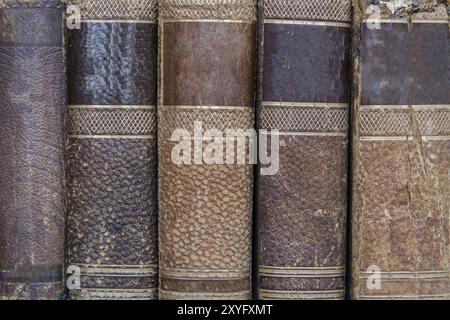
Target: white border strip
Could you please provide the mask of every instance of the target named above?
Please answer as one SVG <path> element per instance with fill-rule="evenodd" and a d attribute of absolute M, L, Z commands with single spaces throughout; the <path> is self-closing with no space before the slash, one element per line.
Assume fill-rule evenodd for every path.
<path fill-rule="evenodd" d="M 160 299 L 183 300 L 191 300 L 195 299 L 204 300 L 247 300 L 251 294 L 250 290 L 235 292 L 225 292 L 221 293 L 211 292 L 193 292 L 179 291 L 175 291 L 160 289 Z"/>
<path fill-rule="evenodd" d="M 394 109 L 408 110 L 406 109 L 423 110 L 446 109 L 450 109 L 450 104 L 437 104 L 433 105 L 429 104 L 431 105 L 362 105 L 360 106 L 360 110 L 368 110 L 389 109 Z"/>
<path fill-rule="evenodd" d="M 69 110 L 70 109 L 156 109 L 156 105 L 68 105 Z"/>
<path fill-rule="evenodd" d="M 252 110 L 255 109 L 251 106 L 211 106 L 191 105 L 193 106 L 187 105 L 162 105 L 160 109 L 162 110 L 167 109 L 175 109 L 196 110 L 246 110 Z"/>
<path fill-rule="evenodd" d="M 267 132 L 262 132 L 260 133 L 268 135 L 289 136 L 320 136 L 325 137 L 323 136 L 340 137 L 347 137 L 347 133 L 341 132 L 328 132 L 330 133 L 324 132 L 299 132 L 291 131 L 281 132 L 265 131 Z M 278 130 L 276 129 L 270 129 L 273 130 Z"/>
<path fill-rule="evenodd" d="M 72 262 L 68 265 L 73 265 L 81 267 L 90 268 L 124 268 L 139 269 L 154 268 L 158 268 L 158 264 L 147 264 L 137 265 L 115 264 L 94 264 L 78 263 L 74 263 Z"/>
<path fill-rule="evenodd" d="M 129 20 L 113 19 L 109 20 L 95 19 L 85 19 L 80 21 L 82 23 L 121 23 L 140 24 L 157 24 L 157 21 L 155 20 Z"/>
<path fill-rule="evenodd" d="M 405 24 L 413 23 L 426 24 L 448 24 L 449 22 L 448 20 L 442 19 L 431 19 L 427 20 L 423 19 L 415 19 L 413 18 L 412 20 L 404 19 L 365 19 L 364 18 L 363 23 L 380 23 Z"/>
<path fill-rule="evenodd" d="M 441 271 L 404 271 L 382 272 L 380 273 L 381 279 L 386 279 L 399 280 L 422 279 L 448 279 L 449 275 L 447 270 L 443 270 Z M 365 272 L 361 272 L 359 278 L 364 279 L 370 278 L 373 274 Z"/>
<path fill-rule="evenodd" d="M 409 141 L 418 140 L 416 137 L 410 136 L 363 136 L 358 139 L 361 141 Z M 419 138 L 425 141 L 450 141 L 450 136 L 422 136 Z"/>
<path fill-rule="evenodd" d="M 70 135 L 67 137 L 74 139 L 155 139 L 157 135 Z"/>
<path fill-rule="evenodd" d="M 313 107 L 328 108 L 349 108 L 349 104 L 341 103 L 328 103 L 306 102 L 291 102 L 269 101 L 262 101 L 262 105 L 263 107 L 267 106 L 282 107 L 308 107 L 315 108 Z"/>
<path fill-rule="evenodd" d="M 254 20 L 245 20 L 239 19 L 241 20 L 235 19 L 237 20 L 229 19 L 191 19 L 183 18 L 179 19 L 175 18 L 161 18 L 161 22 L 164 23 L 185 23 L 189 22 L 204 23 L 230 23 L 247 24 L 251 24 L 256 23 L 256 19 Z"/>
<path fill-rule="evenodd" d="M 300 20 L 296 20 L 276 19 L 264 19 L 264 24 L 278 24 L 299 25 L 306 25 L 325 26 L 329 26 L 340 27 L 349 28 L 351 27 L 351 23 L 342 22 L 324 21 L 320 21 Z"/>

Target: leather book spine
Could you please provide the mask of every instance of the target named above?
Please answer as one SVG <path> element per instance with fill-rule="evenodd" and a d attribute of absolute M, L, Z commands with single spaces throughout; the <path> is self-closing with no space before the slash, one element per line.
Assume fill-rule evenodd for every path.
<path fill-rule="evenodd" d="M 344 299 L 345 293 L 348 143 L 350 87 L 351 83 L 349 78 L 350 48 L 351 0 L 264 0 L 261 4 L 260 20 L 259 63 L 258 127 L 271 143 L 275 139 L 279 141 L 279 171 L 267 175 L 258 170 L 257 199 L 257 247 L 258 299 Z"/>
<path fill-rule="evenodd" d="M 233 140 L 227 146 L 233 150 L 234 140 L 224 136 L 227 130 L 254 129 L 254 89 L 256 45 L 256 0 L 161 0 L 160 5 L 160 97 L 158 115 L 159 162 L 160 284 L 160 299 L 247 299 L 251 297 L 251 265 L 253 170 L 250 161 L 238 162 L 237 157 L 224 159 L 220 141 Z M 216 149 L 218 158 L 206 160 L 209 147 L 207 134 L 220 132 L 215 137 L 220 144 Z M 249 151 L 250 145 L 246 144 L 245 154 Z"/>
<path fill-rule="evenodd" d="M 73 286 L 70 295 L 72 299 L 100 299 L 105 300 L 140 299 L 144 300 L 157 298 L 157 162 L 156 129 L 157 71 L 157 0 L 124 1 L 104 0 L 72 0 L 71 4 L 79 7 L 81 15 L 80 29 L 70 30 L 68 40 L 68 64 L 69 96 L 68 127 L 69 134 L 68 153 L 69 200 L 68 227 L 68 264 L 81 275 L 79 286 Z"/>
<path fill-rule="evenodd" d="M 64 125 L 64 117 L 66 105 L 65 74 L 65 59 L 63 23 L 64 6 L 60 1 L 42 0 L 20 0 L 16 1 L 2 0 L 0 4 L 0 298 L 9 300 L 62 299 L 64 295 L 63 273 L 64 267 L 65 182 L 64 163 L 65 138 Z"/>
<path fill-rule="evenodd" d="M 353 206 L 352 229 L 352 299 L 450 299 L 449 264 L 449 231 L 450 189 L 449 176 L 450 154 L 449 27 L 446 1 L 425 0 L 417 1 L 361 1 L 354 1 L 355 21 L 354 74 L 355 84 L 354 105 Z"/>

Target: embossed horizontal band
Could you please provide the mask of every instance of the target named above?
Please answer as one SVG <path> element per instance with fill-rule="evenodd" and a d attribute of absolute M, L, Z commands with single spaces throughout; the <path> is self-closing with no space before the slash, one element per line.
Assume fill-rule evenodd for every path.
<path fill-rule="evenodd" d="M 69 110 L 70 109 L 152 109 L 156 109 L 156 105 L 68 105 Z"/>
<path fill-rule="evenodd" d="M 293 267 L 279 267 L 263 266 L 259 266 L 259 272 L 261 276 L 270 277 L 296 277 L 313 278 L 336 277 L 343 277 L 345 273 L 345 267 L 324 267 L 320 268 L 310 267 L 297 268 Z"/>
<path fill-rule="evenodd" d="M 145 264 L 139 265 L 113 264 L 96 264 L 76 263 L 71 263 L 71 265 L 75 265 L 80 267 L 91 268 L 129 268 L 133 269 L 138 267 L 139 268 L 156 268 L 158 264 Z"/>
<path fill-rule="evenodd" d="M 329 26 L 336 27 L 349 28 L 351 27 L 351 23 L 344 22 L 322 21 L 299 20 L 294 20 L 276 19 L 264 19 L 264 23 L 267 24 L 284 24 L 299 25 L 303 25 L 324 26 Z"/>
<path fill-rule="evenodd" d="M 323 299 L 344 299 L 344 289 L 338 290 L 329 290 L 307 291 L 308 290 L 302 291 L 277 290 L 259 289 L 259 295 L 261 299 L 312 299 L 316 300 Z"/>
<path fill-rule="evenodd" d="M 191 280 L 200 279 L 224 279 L 228 280 L 248 278 L 250 275 L 250 273 L 245 271 L 227 270 L 204 270 L 184 269 L 160 268 L 160 276 L 165 277 L 177 279 L 193 279 Z"/>
<path fill-rule="evenodd" d="M 360 137 L 359 140 L 362 141 L 412 141 L 416 140 L 433 141 L 450 141 L 450 136 L 422 136 L 418 137 L 408 136 L 370 136 L 366 137 Z"/>
<path fill-rule="evenodd" d="M 74 139 L 156 139 L 156 135 L 70 135 L 67 137 Z"/>
<path fill-rule="evenodd" d="M 305 1 L 291 0 L 265 0 L 263 4 L 263 12 L 265 17 L 285 19 L 305 19 L 329 21 L 340 21 L 349 22 L 351 19 L 351 4 L 350 0 L 309 0 Z"/>
<path fill-rule="evenodd" d="M 256 20 L 250 20 L 234 19 L 236 20 L 230 19 L 183 19 L 179 18 L 181 19 L 161 19 L 161 23 L 227 23 L 248 24 L 252 24 L 256 22 Z"/>
<path fill-rule="evenodd" d="M 82 291 L 80 292 L 93 293 L 128 293 L 145 294 L 152 293 L 156 291 L 158 289 L 147 289 L 149 288 L 143 289 L 139 289 L 119 288 L 83 288 L 78 290 Z"/>
<path fill-rule="evenodd" d="M 121 1 L 113 0 L 68 0 L 69 4 L 78 7 L 81 14 L 81 19 L 105 19 L 109 18 L 114 19 L 133 19 L 156 20 L 158 9 L 158 0 L 119 0 Z"/>
<path fill-rule="evenodd" d="M 359 295 L 356 297 L 360 300 L 420 300 L 418 299 L 423 300 L 428 299 L 433 300 L 440 299 L 444 299 L 446 300 L 450 298 L 450 292 L 448 293 L 439 294 L 431 295 L 378 295 Z"/>
<path fill-rule="evenodd" d="M 307 102 L 291 102 L 271 101 L 263 101 L 262 104 L 264 106 L 285 107 L 294 107 L 315 108 L 341 108 L 348 109 L 350 104 L 346 103 L 329 103 Z"/>
<path fill-rule="evenodd" d="M 364 18 L 363 23 L 377 23 L 396 24 L 400 24 L 402 23 L 407 24 L 411 23 L 430 24 L 449 24 L 448 20 L 442 19 L 420 19 L 416 18 L 408 19 L 404 18 L 406 19 L 365 19 Z"/>
<path fill-rule="evenodd" d="M 331 137 L 346 137 L 349 135 L 346 133 L 332 133 L 312 132 L 297 132 L 293 131 L 291 132 L 287 131 L 283 132 L 277 132 L 271 131 L 263 132 L 262 130 L 261 134 L 265 135 L 292 136 L 310 136 Z"/>
<path fill-rule="evenodd" d="M 410 271 L 383 272 L 377 273 L 377 277 L 378 275 L 382 279 L 406 280 L 415 280 L 419 279 L 428 280 L 436 279 L 440 280 L 444 279 L 449 279 L 450 275 L 448 271 L 443 270 L 441 271 L 416 271 L 418 272 Z M 374 276 L 374 273 L 363 272 L 359 274 L 361 279 L 366 279 Z"/>
<path fill-rule="evenodd" d="M 159 4 L 160 16 L 164 18 L 188 18 L 196 19 L 194 18 L 240 19 L 252 19 L 256 18 L 256 0 L 206 0 L 161 0 Z"/>
<path fill-rule="evenodd" d="M 138 300 L 140 299 L 144 300 L 156 298 L 158 293 L 157 289 L 111 289 L 87 288 L 83 288 L 83 289 L 71 291 L 71 297 L 76 299 L 101 300 L 107 299 L 110 300 L 119 299 L 117 300 L 130 299 Z"/>
<path fill-rule="evenodd" d="M 360 135 L 372 137 L 406 136 L 410 137 L 419 136 L 446 136 L 450 135 L 450 109 L 448 105 L 440 105 L 426 106 L 421 105 L 417 106 L 363 106 L 360 110 L 359 119 L 360 117 Z"/>
<path fill-rule="evenodd" d="M 160 293 L 160 298 L 164 299 L 189 300 L 193 299 L 202 300 L 217 300 L 221 299 L 234 300 L 247 300 L 250 296 L 250 291 L 233 292 L 225 293 L 213 293 L 191 292 L 181 292 L 162 290 L 161 288 Z"/>
<path fill-rule="evenodd" d="M 110 268 L 112 267 L 80 267 L 81 275 L 98 276 L 106 276 L 111 277 L 122 276 L 143 277 L 155 275 L 157 272 L 157 267 L 155 266 L 143 268 L 136 266 L 132 268 L 130 267 L 126 268 L 116 267 Z"/>
<path fill-rule="evenodd" d="M 349 123 L 349 109 L 347 105 L 337 104 L 316 104 L 310 105 L 306 103 L 273 103 L 263 104 L 260 113 L 260 123 L 259 127 L 262 129 L 277 129 L 284 132 L 288 132 L 292 133 L 296 132 L 303 135 L 308 134 L 321 135 L 319 134 L 333 135 L 340 134 L 338 135 L 347 134 Z"/>
<path fill-rule="evenodd" d="M 94 105 L 70 105 L 68 112 L 68 132 L 70 137 L 77 138 L 101 138 L 105 139 L 116 138 L 152 138 L 156 132 L 156 126 L 157 120 L 156 111 L 156 107 L 151 105 L 138 106 L 134 105 L 125 105 L 121 106 L 115 105 L 104 105 L 100 106 Z"/>
<path fill-rule="evenodd" d="M 231 111 L 236 110 L 240 110 L 245 109 L 243 110 L 249 109 L 253 110 L 253 107 L 249 106 L 214 106 L 210 105 L 210 106 L 189 105 L 163 105 L 162 104 L 161 109 L 175 109 L 196 110 L 229 110 Z"/>
<path fill-rule="evenodd" d="M 362 105 L 360 106 L 360 110 L 384 110 L 382 109 L 391 110 L 397 110 L 395 109 L 402 110 L 408 109 L 417 110 L 428 110 L 445 109 L 449 109 L 450 111 L 450 104 L 431 104 L 429 105 Z"/>
<path fill-rule="evenodd" d="M 99 19 L 86 19 L 79 21 L 82 23 L 106 23 L 104 24 L 112 23 L 116 23 L 135 24 L 155 24 L 158 22 L 155 20 L 128 20 L 112 19 L 106 20 L 108 19 L 103 20 Z"/>

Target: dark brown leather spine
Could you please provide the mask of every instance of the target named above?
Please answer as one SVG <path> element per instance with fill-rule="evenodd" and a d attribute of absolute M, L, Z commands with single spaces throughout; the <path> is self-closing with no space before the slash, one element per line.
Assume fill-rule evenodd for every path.
<path fill-rule="evenodd" d="M 65 54 L 63 36 L 63 16 L 64 8 L 60 1 L 41 0 L 5 1 L 0 1 L 0 299 L 62 299 L 64 290 L 63 278 L 64 258 L 64 218 L 65 214 L 64 199 L 65 187 L 64 164 L 64 118 L 66 102 L 65 77 Z"/>
<path fill-rule="evenodd" d="M 81 30 L 71 30 L 69 34 L 68 72 L 69 76 L 69 204 L 68 227 L 68 257 L 70 266 L 78 267 L 81 274 L 81 287 L 71 290 L 71 299 L 153 299 L 157 297 L 157 151 L 156 144 L 157 10 L 156 0 L 124 1 L 98 0 L 75 0 L 71 2 L 81 8 Z"/>
<path fill-rule="evenodd" d="M 450 160 L 450 108 L 449 29 L 446 4 L 441 1 L 401 1 L 394 6 L 387 1 L 362 1 L 354 1 L 355 17 L 355 41 L 354 54 L 355 64 L 354 128 L 352 241 L 353 245 L 352 282 L 352 298 L 358 299 L 450 299 L 449 264 L 449 228 L 450 194 L 449 172 Z"/>
<path fill-rule="evenodd" d="M 250 299 L 250 281 L 252 200 L 252 167 L 248 162 L 239 165 L 235 160 L 228 164 L 218 163 L 208 164 L 204 161 L 176 163 L 172 157 L 177 143 L 171 138 L 176 129 L 185 129 L 181 136 L 189 145 L 185 153 L 194 155 L 198 150 L 191 142 L 200 143 L 200 152 L 205 152 L 207 143 L 200 138 L 200 142 L 193 141 L 194 121 L 202 122 L 203 130 L 216 129 L 223 135 L 227 129 L 253 129 L 254 101 L 255 23 L 256 1 L 250 0 L 213 1 L 191 0 L 161 0 L 160 5 L 160 66 L 159 153 L 160 250 L 160 299 Z"/>
<path fill-rule="evenodd" d="M 257 226 L 258 298 L 263 299 L 343 299 L 345 286 L 347 183 L 349 89 L 350 33 L 351 5 L 350 0 L 296 0 L 286 1 L 264 0 L 261 5 L 260 78 L 260 97 L 258 105 L 258 129 L 268 129 L 269 140 L 279 139 L 279 171 L 272 175 L 260 175 L 258 179 Z"/>

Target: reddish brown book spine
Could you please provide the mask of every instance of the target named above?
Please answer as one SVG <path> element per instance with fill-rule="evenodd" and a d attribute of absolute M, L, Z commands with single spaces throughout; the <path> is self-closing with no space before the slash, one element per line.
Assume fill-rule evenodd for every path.
<path fill-rule="evenodd" d="M 192 145 L 199 142 L 194 136 L 195 121 L 203 127 L 203 132 L 210 129 L 218 130 L 221 136 L 228 129 L 253 129 L 254 120 L 254 83 L 256 0 L 161 0 L 160 5 L 160 74 L 159 149 L 160 261 L 160 298 L 165 299 L 247 299 L 251 296 L 250 285 L 251 237 L 253 173 L 250 163 L 238 164 L 234 159 L 231 165 L 223 162 L 223 156 L 218 162 L 208 163 L 202 157 L 199 162 L 194 159 L 199 151 Z M 180 142 L 172 138 L 177 129 L 182 130 L 180 137 L 188 146 L 183 154 L 186 161 L 178 162 L 173 155 Z M 200 138 L 200 152 L 204 155 L 207 149 L 207 140 Z"/>

